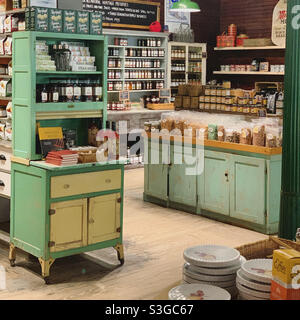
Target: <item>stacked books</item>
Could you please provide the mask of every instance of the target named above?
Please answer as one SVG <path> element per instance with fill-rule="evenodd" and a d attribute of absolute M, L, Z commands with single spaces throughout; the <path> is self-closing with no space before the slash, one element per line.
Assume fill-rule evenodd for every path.
<path fill-rule="evenodd" d="M 79 162 L 78 161 L 79 156 L 77 152 L 73 151 L 65 150 L 61 150 L 63 151 L 53 151 L 49 152 L 46 158 L 46 163 L 47 163 L 59 166 L 68 166 L 75 165 Z"/>

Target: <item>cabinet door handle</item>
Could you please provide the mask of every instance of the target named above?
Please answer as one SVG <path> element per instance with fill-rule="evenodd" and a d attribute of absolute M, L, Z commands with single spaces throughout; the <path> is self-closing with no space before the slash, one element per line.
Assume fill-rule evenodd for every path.
<path fill-rule="evenodd" d="M 110 182 L 111 184 L 111 179 L 106 179 L 105 182 L 109 184 Z"/>
<path fill-rule="evenodd" d="M 76 106 L 72 105 L 68 105 L 68 108 L 74 108 Z"/>
<path fill-rule="evenodd" d="M 5 156 L 6 155 L 1 154 L 0 156 L 0 160 L 5 161 L 7 160 Z"/>
<path fill-rule="evenodd" d="M 64 189 L 69 189 L 70 187 L 70 185 L 69 184 L 65 184 L 64 187 Z"/>
<path fill-rule="evenodd" d="M 228 172 L 225 172 L 226 182 L 229 182 L 229 176 Z"/>
<path fill-rule="evenodd" d="M 1 180 L 0 181 L 0 187 L 5 187 L 5 183 Z"/>
<path fill-rule="evenodd" d="M 90 219 L 89 220 L 90 225 L 91 224 L 95 223 L 94 219 L 92 218 Z"/>

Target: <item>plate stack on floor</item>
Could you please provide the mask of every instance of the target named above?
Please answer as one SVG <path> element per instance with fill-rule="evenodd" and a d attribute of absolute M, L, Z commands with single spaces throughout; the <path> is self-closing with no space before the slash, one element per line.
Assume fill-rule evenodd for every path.
<path fill-rule="evenodd" d="M 185 284 L 174 288 L 170 290 L 168 296 L 170 300 L 231 300 L 231 295 L 225 290 L 221 288 L 213 286 L 201 284 Z"/>
<path fill-rule="evenodd" d="M 227 290 L 233 298 L 237 296 L 236 280 L 237 272 L 245 261 L 246 263 L 246 259 L 240 255 L 239 251 L 232 248 L 222 246 L 210 245 L 205 245 L 189 248 L 184 253 L 184 258 L 187 263 L 184 264 L 183 271 L 183 283 L 194 284 L 203 284 L 215 286 Z"/>
<path fill-rule="evenodd" d="M 242 300 L 270 300 L 270 296 L 272 275 L 272 259 L 253 259 L 255 260 L 250 260 L 243 264 L 237 275 L 236 285 L 239 292 L 239 298 Z"/>

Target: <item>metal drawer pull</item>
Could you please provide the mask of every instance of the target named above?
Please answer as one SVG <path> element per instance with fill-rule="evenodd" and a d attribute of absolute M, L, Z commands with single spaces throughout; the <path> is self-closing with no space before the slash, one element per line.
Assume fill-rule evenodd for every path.
<path fill-rule="evenodd" d="M 5 183 L 1 180 L 0 181 L 0 187 L 5 187 Z"/>
<path fill-rule="evenodd" d="M 229 176 L 228 172 L 225 172 L 226 182 L 229 182 Z"/>
<path fill-rule="evenodd" d="M 91 218 L 89 221 L 90 224 L 94 224 L 95 223 L 94 219 Z"/>
<path fill-rule="evenodd" d="M 68 105 L 68 108 L 74 108 L 76 106 L 72 105 Z"/>
<path fill-rule="evenodd" d="M 106 179 L 105 182 L 107 183 L 111 183 L 111 179 Z"/>
<path fill-rule="evenodd" d="M 64 189 L 69 189 L 70 187 L 70 185 L 69 184 L 65 184 L 64 187 Z"/>
<path fill-rule="evenodd" d="M 6 155 L 1 154 L 0 156 L 0 160 L 5 161 L 7 160 L 5 156 Z"/>

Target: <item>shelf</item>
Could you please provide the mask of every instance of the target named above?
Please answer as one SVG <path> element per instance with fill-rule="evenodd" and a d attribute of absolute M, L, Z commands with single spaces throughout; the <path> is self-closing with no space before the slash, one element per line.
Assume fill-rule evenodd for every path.
<path fill-rule="evenodd" d="M 276 72 L 230 72 L 214 71 L 213 74 L 226 75 L 252 75 L 269 76 L 284 76 L 285 74 L 286 73 Z"/>
<path fill-rule="evenodd" d="M 108 48 L 123 48 L 138 49 L 164 49 L 162 50 L 166 49 L 163 47 L 150 47 L 134 46 L 120 46 L 112 45 L 108 45 Z"/>
<path fill-rule="evenodd" d="M 125 59 L 143 59 L 154 60 L 161 59 L 165 59 L 165 57 L 131 57 L 125 56 Z"/>
<path fill-rule="evenodd" d="M 123 68 L 108 68 L 108 70 L 123 70 Z"/>
<path fill-rule="evenodd" d="M 125 82 L 136 81 L 165 81 L 165 79 L 163 78 L 161 79 L 124 79 Z"/>
<path fill-rule="evenodd" d="M 0 59 L 12 59 L 12 55 L 0 55 Z"/>
<path fill-rule="evenodd" d="M 125 68 L 125 70 L 165 70 L 165 68 Z"/>
<path fill-rule="evenodd" d="M 4 97 L 0 96 L 0 101 L 12 101 L 12 97 Z"/>
<path fill-rule="evenodd" d="M 115 81 L 119 82 L 123 82 L 123 81 L 122 77 L 121 79 L 109 79 L 108 77 L 107 81 L 112 82 L 117 82 Z"/>
<path fill-rule="evenodd" d="M 98 110 L 99 112 L 104 109 L 104 103 L 102 102 L 60 102 L 56 103 L 36 103 L 33 107 L 34 111 L 37 112 L 44 112 L 48 113 L 55 112 L 67 112 L 88 111 L 96 111 Z"/>
<path fill-rule="evenodd" d="M 0 79 L 12 79 L 12 76 L 8 75 L 0 74 Z"/>
<path fill-rule="evenodd" d="M 129 90 L 113 91 L 106 91 L 109 93 L 118 93 L 122 91 L 129 91 L 129 93 L 133 93 L 144 92 L 149 92 L 160 91 L 160 89 L 152 89 L 148 90 Z"/>
<path fill-rule="evenodd" d="M 102 72 L 98 71 L 94 72 L 82 71 L 38 71 L 35 73 L 40 74 L 46 74 L 63 75 L 102 75 Z"/>
<path fill-rule="evenodd" d="M 12 142 L 10 141 L 4 140 L 0 140 L 0 147 L 5 147 L 3 148 L 11 149 L 12 147 Z"/>
<path fill-rule="evenodd" d="M 0 11 L 0 15 L 16 14 L 21 13 L 25 13 L 25 8 L 20 8 L 22 9 L 18 9 L 7 11 Z"/>
<path fill-rule="evenodd" d="M 218 48 L 214 48 L 215 51 L 235 51 L 252 50 L 285 50 L 285 47 L 275 46 L 266 46 L 262 47 L 232 47 Z"/>

